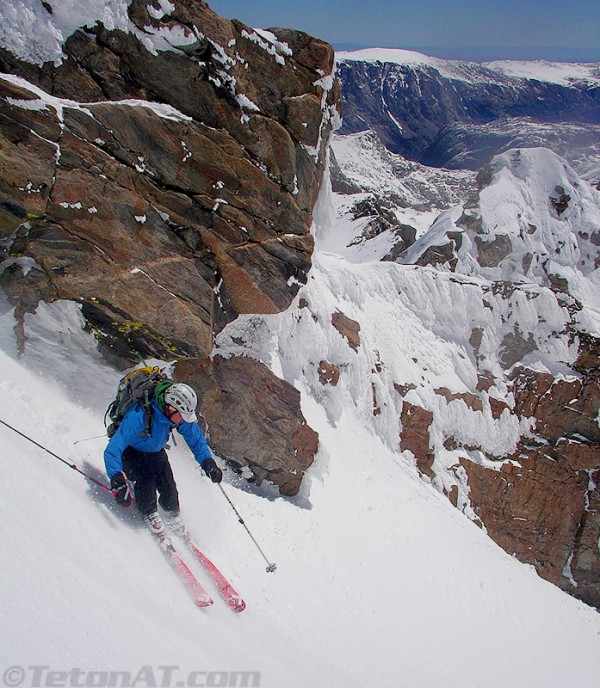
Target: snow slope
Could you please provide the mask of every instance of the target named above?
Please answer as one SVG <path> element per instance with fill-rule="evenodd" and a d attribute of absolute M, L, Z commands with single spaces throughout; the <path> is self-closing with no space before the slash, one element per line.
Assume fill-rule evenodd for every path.
<path fill-rule="evenodd" d="M 535 573 L 504 553 L 445 500 L 422 483 L 410 465 L 363 430 L 352 408 L 343 410 L 334 428 L 314 399 L 306 404 L 309 420 L 320 431 L 322 450 L 310 481 L 310 509 L 283 499 L 272 500 L 229 487 L 230 494 L 262 545 L 279 566 L 275 574 L 266 574 L 262 561 L 216 489 L 196 469 L 193 461 L 180 445 L 171 453 L 186 519 L 209 555 L 224 569 L 246 599 L 249 608 L 238 618 L 217 601 L 208 611 L 195 609 L 133 510 L 118 510 L 109 495 L 1 425 L 3 506 L 2 666 L 47 666 L 56 671 L 129 671 L 135 676 L 141 667 L 178 666 L 177 677 L 186 684 L 188 672 L 259 671 L 263 688 L 379 685 L 524 687 L 595 686 L 600 620 L 596 612 L 539 579 Z M 1 353 L 0 417 L 91 473 L 100 477 L 102 441 L 73 444 L 100 431 L 101 420 Z"/>
<path fill-rule="evenodd" d="M 449 170 L 428 167 L 408 160 L 387 150 L 375 132 L 369 130 L 361 133 L 333 137 L 331 147 L 337 161 L 346 178 L 366 192 L 387 198 L 393 198 L 406 211 L 429 211 L 433 209 L 440 211 L 461 201 L 473 191 L 475 173 L 468 170 Z"/>

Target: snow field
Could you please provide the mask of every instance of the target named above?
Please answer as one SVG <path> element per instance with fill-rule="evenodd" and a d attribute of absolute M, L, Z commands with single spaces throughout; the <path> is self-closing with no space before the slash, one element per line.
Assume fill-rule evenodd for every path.
<path fill-rule="evenodd" d="M 5 506 L 2 605 L 5 628 L 2 662 L 12 665 L 48 665 L 67 670 L 75 664 L 87 670 L 134 670 L 140 665 L 173 664 L 189 670 L 261 671 L 261 686 L 399 685 L 438 686 L 564 686 L 576 675 L 577 685 L 593 687 L 595 658 L 600 637 L 600 621 L 595 611 L 568 597 L 504 553 L 444 499 L 421 482 L 412 467 L 363 430 L 351 410 L 344 411 L 334 429 L 318 404 L 309 400 L 304 411 L 321 436 L 321 457 L 310 473 L 309 503 L 262 497 L 229 486 L 228 491 L 263 548 L 279 564 L 276 574 L 266 574 L 262 560 L 215 487 L 199 474 L 190 455 L 179 445 L 171 454 L 186 520 L 208 555 L 224 570 L 249 604 L 241 616 L 232 615 L 218 599 L 210 610 L 196 610 L 134 511 L 116 508 L 110 496 L 20 437 L 1 427 L 3 464 L 2 499 Z M 73 446 L 76 437 L 98 430 L 99 416 L 83 411 L 2 353 L 1 417 L 33 434 L 35 439 L 96 475 L 101 475 L 101 445 L 92 442 Z"/>

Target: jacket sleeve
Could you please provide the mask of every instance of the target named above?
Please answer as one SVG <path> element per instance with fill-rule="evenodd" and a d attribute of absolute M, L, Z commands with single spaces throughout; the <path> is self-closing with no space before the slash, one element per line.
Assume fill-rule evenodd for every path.
<path fill-rule="evenodd" d="M 190 423 L 183 421 L 177 428 L 178 432 L 183 436 L 198 463 L 200 464 L 204 461 L 212 456 L 207 444 L 206 440 L 199 426 L 195 423 Z"/>
<path fill-rule="evenodd" d="M 124 451 L 135 439 L 143 430 L 144 424 L 143 412 L 138 413 L 137 409 L 133 408 L 126 414 L 117 431 L 110 440 L 104 452 L 104 459 L 107 476 L 111 478 L 116 474 L 123 471 L 122 456 Z"/>

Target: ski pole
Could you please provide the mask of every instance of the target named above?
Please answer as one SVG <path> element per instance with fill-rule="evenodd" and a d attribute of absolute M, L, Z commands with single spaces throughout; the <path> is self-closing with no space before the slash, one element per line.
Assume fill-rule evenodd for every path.
<path fill-rule="evenodd" d="M 266 572 L 274 572 L 276 569 L 276 564 L 269 561 L 263 551 L 250 531 L 248 527 L 239 513 L 229 497 L 220 483 L 218 485 L 222 493 L 226 499 L 236 515 L 239 521 L 244 527 L 257 548 L 267 563 Z"/>
<path fill-rule="evenodd" d="M 79 444 L 78 443 L 90 441 L 96 439 L 102 438 L 106 438 L 107 436 L 105 432 L 104 434 L 87 438 L 83 438 L 75 441 L 73 445 Z"/>
<path fill-rule="evenodd" d="M 111 493 L 112 495 L 112 490 L 106 485 L 83 471 L 74 464 L 70 463 L 23 433 L 1 419 L 0 418 L 0 423 L 35 445 L 74 470 L 101 488 Z"/>

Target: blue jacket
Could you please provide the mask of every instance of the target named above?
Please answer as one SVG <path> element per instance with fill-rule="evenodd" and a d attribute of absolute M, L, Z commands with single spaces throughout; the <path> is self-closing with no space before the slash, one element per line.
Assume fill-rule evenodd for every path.
<path fill-rule="evenodd" d="M 149 453 L 158 452 L 164 448 L 167 443 L 171 430 L 175 427 L 184 438 L 195 458 L 199 464 L 212 457 L 201 429 L 196 423 L 183 422 L 176 426 L 161 412 L 155 399 L 152 403 L 152 428 L 150 437 L 144 434 L 145 420 L 143 409 L 139 403 L 135 404 L 125 415 L 117 431 L 110 440 L 104 452 L 104 458 L 107 475 L 111 478 L 123 470 L 122 455 L 125 449 L 130 446 L 140 451 Z"/>

